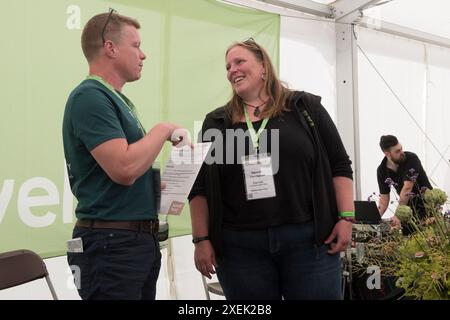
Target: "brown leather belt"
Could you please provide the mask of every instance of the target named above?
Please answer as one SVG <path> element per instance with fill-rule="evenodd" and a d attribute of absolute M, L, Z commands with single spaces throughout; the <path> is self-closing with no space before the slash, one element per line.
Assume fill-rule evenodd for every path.
<path fill-rule="evenodd" d="M 110 221 L 106 220 L 84 219 L 81 220 L 77 220 L 75 226 L 78 227 L 97 229 L 112 229 L 127 230 L 139 232 L 143 232 L 153 234 L 157 234 L 159 227 L 159 220 L 150 220 L 128 221 Z"/>

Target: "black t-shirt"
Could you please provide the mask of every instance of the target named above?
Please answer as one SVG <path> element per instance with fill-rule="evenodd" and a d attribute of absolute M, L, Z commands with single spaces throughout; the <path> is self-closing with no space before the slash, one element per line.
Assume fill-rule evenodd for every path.
<path fill-rule="evenodd" d="M 271 226 L 306 221 L 313 218 L 315 222 L 315 241 L 319 246 L 328 237 L 337 220 L 338 209 L 336 203 L 333 179 L 338 176 L 352 179 L 351 163 L 335 125 L 325 108 L 321 105 L 319 97 L 306 92 L 294 92 L 287 106 L 291 111 L 284 112 L 282 116 L 270 119 L 267 126 L 272 134 L 280 133 L 280 161 L 277 173 L 273 173 L 276 190 L 276 198 L 250 200 L 246 199 L 242 166 L 228 169 L 219 163 L 216 151 L 223 150 L 223 135 L 226 135 L 226 129 L 237 130 L 239 127 L 248 130 L 244 124 L 237 124 L 233 127 L 228 112 L 228 105 L 216 109 L 206 115 L 199 138 L 203 142 L 213 142 L 210 152 L 199 173 L 188 197 L 190 202 L 199 195 L 205 197 L 208 205 L 209 235 L 216 252 L 220 252 L 221 242 L 221 230 L 224 225 L 238 229 L 263 229 Z M 261 126 L 257 121 L 254 125 L 257 129 Z M 270 128 L 281 128 L 278 132 Z M 272 147 L 272 155 L 276 153 Z"/>
<path fill-rule="evenodd" d="M 423 209 L 423 202 L 420 196 L 423 187 L 424 188 L 432 189 L 432 187 L 418 157 L 415 153 L 405 151 L 405 162 L 400 164 L 397 171 L 393 171 L 387 167 L 387 158 L 385 157 L 377 169 L 377 177 L 380 193 L 381 194 L 390 194 L 390 185 L 393 185 L 399 195 L 404 185 L 404 181 L 412 181 L 414 184 L 412 191 L 416 196 L 410 198 L 408 205 L 418 207 L 417 209 Z"/>
<path fill-rule="evenodd" d="M 245 155 L 249 155 L 250 147 L 252 146 L 246 123 L 236 123 L 224 136 L 224 159 L 233 160 L 233 164 L 218 165 L 221 178 L 222 197 L 224 208 L 223 222 L 225 227 L 237 229 L 254 229 L 277 225 L 284 223 L 301 223 L 313 219 L 312 200 L 312 176 L 315 158 L 314 148 L 304 128 L 299 124 L 298 115 L 294 112 L 284 112 L 282 116 L 272 118 L 268 121 L 265 132 L 260 135 L 260 153 L 272 153 L 272 165 L 274 172 L 274 181 L 276 193 L 276 197 L 252 200 L 247 200 L 246 195 L 243 167 L 239 158 L 242 154 L 238 155 L 236 143 L 238 138 L 232 138 L 234 134 L 247 132 L 245 143 Z M 275 150 L 276 147 L 270 142 L 275 139 L 277 133 L 279 137 L 279 151 Z M 254 128 L 257 132 L 262 123 L 262 121 L 253 122 Z M 226 155 L 233 149 L 233 155 Z M 279 130 L 275 134 L 273 130 Z M 229 142 L 234 139 L 234 143 Z"/>

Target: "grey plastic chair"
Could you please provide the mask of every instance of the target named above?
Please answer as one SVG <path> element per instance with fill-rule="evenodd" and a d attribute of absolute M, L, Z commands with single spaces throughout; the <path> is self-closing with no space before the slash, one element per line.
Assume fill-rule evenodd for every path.
<path fill-rule="evenodd" d="M 223 290 L 219 282 L 207 282 L 206 277 L 202 275 L 201 275 L 204 288 L 207 301 L 208 300 L 210 300 L 210 292 L 215 293 L 213 294 L 224 296 Z"/>
<path fill-rule="evenodd" d="M 33 281 L 38 279 L 45 278 L 46 281 L 54 300 L 58 300 L 56 293 L 52 284 L 45 264 L 42 258 L 33 251 L 22 249 L 23 250 L 18 250 L 0 253 L 0 290 L 6 289 Z"/>

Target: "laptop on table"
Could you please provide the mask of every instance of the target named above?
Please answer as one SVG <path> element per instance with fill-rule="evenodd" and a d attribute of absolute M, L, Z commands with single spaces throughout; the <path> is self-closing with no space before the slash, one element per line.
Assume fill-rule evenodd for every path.
<path fill-rule="evenodd" d="M 355 207 L 355 219 L 357 223 L 366 224 L 380 224 L 382 220 L 377 207 L 376 202 L 372 201 L 354 201 Z"/>

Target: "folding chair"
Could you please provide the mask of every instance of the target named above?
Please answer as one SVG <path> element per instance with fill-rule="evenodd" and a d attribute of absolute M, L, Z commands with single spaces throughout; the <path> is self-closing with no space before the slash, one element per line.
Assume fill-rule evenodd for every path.
<path fill-rule="evenodd" d="M 56 293 L 52 284 L 45 264 L 42 258 L 34 252 L 29 250 L 16 250 L 14 251 L 0 253 L 0 290 L 16 286 L 39 279 L 46 277 L 45 278 L 54 300 L 58 300 Z"/>
<path fill-rule="evenodd" d="M 211 292 L 218 295 L 224 296 L 223 290 L 219 282 L 207 282 L 205 276 L 201 275 L 204 288 L 207 301 L 208 300 L 210 300 L 210 296 L 209 292 Z"/>

